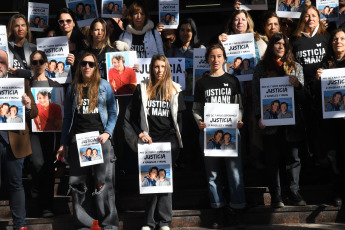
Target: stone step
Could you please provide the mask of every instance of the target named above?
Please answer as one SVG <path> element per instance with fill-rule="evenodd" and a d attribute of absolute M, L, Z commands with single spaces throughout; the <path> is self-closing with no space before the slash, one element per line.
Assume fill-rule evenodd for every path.
<path fill-rule="evenodd" d="M 250 227 L 260 225 L 293 224 L 318 223 L 325 223 L 344 222 L 345 220 L 344 210 L 339 207 L 324 205 L 310 205 L 302 207 L 288 206 L 278 209 L 273 209 L 264 205 L 255 207 L 246 210 L 239 219 L 237 219 L 240 224 L 234 224 L 234 220 L 229 219 L 232 224 L 245 229 L 255 229 Z M 207 228 L 213 222 L 216 212 L 212 209 L 203 209 L 199 210 L 173 210 L 173 220 L 171 226 L 174 229 L 187 229 L 192 228 L 201 229 L 198 227 L 203 227 Z M 27 224 L 30 230 L 73 230 L 73 221 L 71 215 L 59 215 L 53 218 L 27 218 Z M 129 230 L 140 229 L 144 222 L 144 212 L 142 211 L 119 212 L 121 230 Z M 0 221 L 0 229 L 13 230 L 12 225 L 12 221 L 10 218 L 4 219 L 3 217 Z"/>

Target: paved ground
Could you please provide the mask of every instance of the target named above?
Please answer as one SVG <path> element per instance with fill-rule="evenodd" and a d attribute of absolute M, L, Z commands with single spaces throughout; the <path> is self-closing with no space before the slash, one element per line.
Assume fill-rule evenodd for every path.
<path fill-rule="evenodd" d="M 234 230 L 238 229 L 253 230 L 304 230 L 308 229 L 313 230 L 329 230 L 327 229 L 336 230 L 345 230 L 345 224 L 336 223 L 332 223 L 326 224 L 328 223 L 325 223 L 321 224 L 296 224 L 276 225 L 266 225 L 246 226 L 239 226 L 233 227 L 223 228 L 223 230 Z M 171 230 L 211 230 L 208 228 L 203 228 L 197 227 L 199 228 L 175 228 Z"/>

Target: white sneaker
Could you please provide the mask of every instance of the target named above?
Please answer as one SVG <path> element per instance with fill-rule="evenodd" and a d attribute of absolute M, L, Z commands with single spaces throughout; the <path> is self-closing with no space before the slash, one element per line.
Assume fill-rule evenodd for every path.
<path fill-rule="evenodd" d="M 151 230 L 151 228 L 147 226 L 144 226 L 140 229 L 143 230 Z"/>
<path fill-rule="evenodd" d="M 159 229 L 161 230 L 170 230 L 170 227 L 166 226 L 164 226 Z"/>

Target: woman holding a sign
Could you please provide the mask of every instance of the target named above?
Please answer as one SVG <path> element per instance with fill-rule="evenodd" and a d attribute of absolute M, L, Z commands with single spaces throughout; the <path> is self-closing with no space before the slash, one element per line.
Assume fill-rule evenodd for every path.
<path fill-rule="evenodd" d="M 307 205 L 299 193 L 299 177 L 301 166 L 299 155 L 299 151 L 304 135 L 304 128 L 301 114 L 302 112 L 300 108 L 304 98 L 304 89 L 303 91 L 304 78 L 302 66 L 295 62 L 290 47 L 289 40 L 284 34 L 274 34 L 269 42 L 267 49 L 263 58 L 257 65 L 253 77 L 253 97 L 254 111 L 260 131 L 263 135 L 263 143 L 266 159 L 266 165 L 269 181 L 269 188 L 271 195 L 271 206 L 275 208 L 283 207 L 284 205 L 281 195 L 281 189 L 279 175 L 279 166 L 281 161 L 284 161 L 288 175 L 289 181 L 289 189 L 288 196 L 290 204 L 300 206 Z M 262 111 L 260 97 L 260 78 L 281 77 L 288 75 L 289 82 L 294 88 L 294 107 L 296 118 L 296 125 L 266 126 L 262 123 L 264 119 L 278 120 L 276 119 L 261 117 Z M 280 104 L 279 100 L 274 110 L 280 111 Z M 277 102 L 276 98 L 274 98 L 273 105 Z M 266 93 L 269 89 L 264 89 Z M 282 118 L 281 122 L 285 121 Z"/>
<path fill-rule="evenodd" d="M 133 135 L 132 139 L 138 140 L 138 137 L 143 143 L 164 142 L 171 142 L 171 164 L 173 165 L 177 158 L 179 151 L 183 146 L 180 131 L 181 127 L 182 113 L 185 109 L 185 106 L 180 85 L 172 81 L 171 69 L 167 58 L 162 55 L 153 55 L 150 65 L 150 78 L 144 82 L 137 86 L 133 96 L 132 101 L 127 110 L 130 114 L 128 120 L 131 130 L 133 130 Z M 172 220 L 172 193 L 158 193 L 152 194 L 147 198 L 146 211 L 146 223 L 142 230 L 152 230 L 157 227 L 161 230 L 168 230 Z M 125 125 L 125 134 L 129 131 Z M 155 213 L 158 214 L 155 220 Z"/>
<path fill-rule="evenodd" d="M 136 1 L 132 3 L 128 10 L 128 14 L 127 18 L 129 23 L 124 32 L 120 35 L 120 40 L 128 44 L 132 51 L 137 51 L 137 58 L 150 58 L 156 54 L 164 54 L 163 45 L 161 37 L 158 31 L 154 28 L 154 24 L 149 18 L 149 12 L 146 5 L 143 1 Z"/>
<path fill-rule="evenodd" d="M 114 153 L 110 140 L 112 134 L 114 129 L 117 117 L 115 99 L 110 84 L 105 80 L 100 77 L 98 62 L 95 56 L 90 53 L 85 53 L 82 57 L 77 69 L 75 78 L 67 90 L 66 97 L 61 141 L 61 145 L 56 155 L 57 159 L 65 156 L 65 151 L 68 144 L 69 148 L 69 157 L 70 169 L 69 188 L 72 194 L 75 223 L 76 229 L 83 229 L 92 227 L 93 219 L 90 215 L 91 210 L 84 208 L 84 202 L 89 202 L 94 199 L 97 214 L 94 218 L 98 219 L 103 229 L 118 229 L 118 217 L 115 205 L 115 194 L 112 179 L 114 167 L 111 161 L 113 159 Z M 80 159 L 76 139 L 76 134 L 83 134 L 97 130 L 101 133 L 97 139 L 102 148 L 104 163 L 94 165 L 87 167 L 81 167 Z M 86 191 L 89 189 L 86 187 L 87 175 L 91 175 L 89 171 L 93 172 L 93 180 L 95 187 L 90 189 L 94 189 L 93 197 L 86 197 Z"/>
<path fill-rule="evenodd" d="M 242 113 L 243 111 L 240 84 L 237 78 L 223 71 L 223 65 L 226 59 L 226 54 L 224 48 L 221 44 L 215 44 L 207 48 L 205 56 L 210 65 L 211 70 L 209 74 L 197 81 L 195 88 L 193 111 L 194 117 L 200 130 L 199 142 L 203 155 L 204 153 L 204 131 L 207 125 L 204 121 L 204 109 L 205 103 L 211 103 L 215 101 L 224 104 L 239 104 L 238 124 L 237 128 L 241 128 L 243 124 L 242 119 Z M 237 212 L 244 208 L 246 204 L 244 190 L 241 156 L 241 151 L 238 149 L 238 157 L 204 157 L 205 166 L 208 182 L 210 199 L 212 208 L 217 209 L 215 220 L 211 228 L 221 228 L 226 220 L 225 214 L 227 213 L 226 203 L 227 203 L 222 191 L 223 187 L 221 175 L 221 165 L 225 162 L 230 195 L 230 208 Z M 238 146 L 240 146 L 240 140 L 238 140 Z"/>
<path fill-rule="evenodd" d="M 344 180 L 345 176 L 344 165 L 345 160 L 344 155 L 344 149 L 342 144 L 335 145 L 332 143 L 342 143 L 345 138 L 344 132 L 345 126 L 345 121 L 341 118 L 336 119 L 322 119 L 322 133 L 326 134 L 328 135 L 323 135 L 323 142 L 324 144 L 323 149 L 327 152 L 327 157 L 331 162 L 334 175 L 333 183 L 335 188 L 334 201 L 335 205 L 338 206 L 342 205 L 343 196 L 345 189 L 345 184 Z M 345 66 L 345 30 L 343 27 L 332 32 L 330 37 L 325 55 L 321 63 L 321 68 L 318 68 L 316 78 L 317 82 L 315 91 L 318 92 L 324 91 L 325 92 L 323 87 L 321 87 L 321 76 L 323 72 L 323 69 L 344 68 Z M 340 110 L 344 110 L 345 99 L 344 95 L 343 84 L 338 88 L 334 90 L 333 96 L 331 101 L 333 101 L 331 108 L 337 108 Z M 322 101 L 325 98 L 319 97 L 318 104 L 318 111 L 323 111 L 324 115 L 327 111 L 327 107 L 330 107 L 328 102 L 323 109 L 322 105 Z M 332 80 L 328 79 L 323 80 L 326 85 L 331 81 L 336 82 Z M 339 70 L 340 74 L 335 76 L 343 77 L 343 70 Z M 336 97 L 340 98 L 335 102 L 334 98 Z M 335 87 L 340 86 L 335 83 Z"/>
<path fill-rule="evenodd" d="M 33 168 L 33 182 L 31 190 L 32 197 L 37 197 L 38 206 L 43 217 L 53 217 L 54 189 L 54 156 L 58 146 L 51 143 L 58 143 L 60 137 L 60 133 L 55 133 L 61 131 L 62 119 L 61 109 L 59 105 L 50 102 L 51 94 L 50 87 L 62 87 L 60 84 L 52 80 L 46 76 L 46 69 L 48 65 L 47 55 L 42 51 L 34 51 L 30 56 L 30 60 L 31 68 L 33 72 L 33 76 L 30 82 L 31 88 L 43 90 L 36 94 L 38 94 L 36 98 L 41 97 L 42 99 L 37 103 L 38 111 L 38 116 L 32 121 L 32 130 L 35 131 L 31 133 L 30 138 L 33 153 L 30 158 Z M 48 130 L 51 132 L 34 132 L 37 131 L 46 131 Z M 49 87 L 49 91 L 45 89 Z M 35 126 L 37 130 L 33 130 Z"/>

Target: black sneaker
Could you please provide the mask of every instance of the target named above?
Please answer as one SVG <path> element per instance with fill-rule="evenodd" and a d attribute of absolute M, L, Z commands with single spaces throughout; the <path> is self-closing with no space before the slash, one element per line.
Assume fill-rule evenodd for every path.
<path fill-rule="evenodd" d="M 214 229 L 219 229 L 223 228 L 224 224 L 224 213 L 223 208 L 218 208 L 217 210 L 216 208 L 215 217 L 215 221 L 212 223 L 211 228 Z"/>
<path fill-rule="evenodd" d="M 294 206 L 305 206 L 307 205 L 305 201 L 303 199 L 299 192 L 291 192 L 288 197 L 289 201 L 289 205 L 290 204 Z"/>

